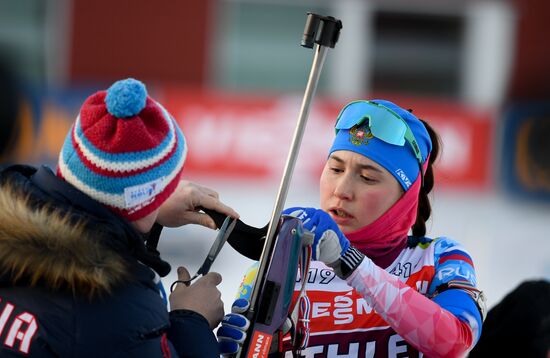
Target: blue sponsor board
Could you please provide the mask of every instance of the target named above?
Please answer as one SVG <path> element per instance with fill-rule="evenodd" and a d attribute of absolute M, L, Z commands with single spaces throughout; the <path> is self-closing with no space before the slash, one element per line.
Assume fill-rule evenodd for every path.
<path fill-rule="evenodd" d="M 550 201 L 550 101 L 548 102 L 524 102 L 512 104 L 504 114 L 504 129 L 501 143 L 502 147 L 502 178 L 506 189 L 511 193 L 530 199 Z"/>

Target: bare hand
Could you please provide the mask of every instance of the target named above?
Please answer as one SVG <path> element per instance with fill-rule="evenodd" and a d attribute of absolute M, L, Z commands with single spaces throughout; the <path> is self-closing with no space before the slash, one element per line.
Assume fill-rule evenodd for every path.
<path fill-rule="evenodd" d="M 177 188 L 167 200 L 161 205 L 157 219 L 158 223 L 166 227 L 177 227 L 188 224 L 198 224 L 213 229 L 217 228 L 213 219 L 206 214 L 198 211 L 199 206 L 216 211 L 235 218 L 239 217 L 238 213 L 231 208 L 220 201 L 218 193 L 213 190 L 182 179 L 178 184 Z"/>
<path fill-rule="evenodd" d="M 189 286 L 186 286 L 182 283 L 178 283 L 169 298 L 171 310 L 184 309 L 196 312 L 204 317 L 209 323 L 211 329 L 217 327 L 224 315 L 224 306 L 221 297 L 221 293 L 216 287 L 222 280 L 221 275 L 214 272 L 210 272 L 193 283 Z M 178 280 L 190 280 L 189 272 L 183 267 L 179 267 L 177 271 L 178 275 Z"/>

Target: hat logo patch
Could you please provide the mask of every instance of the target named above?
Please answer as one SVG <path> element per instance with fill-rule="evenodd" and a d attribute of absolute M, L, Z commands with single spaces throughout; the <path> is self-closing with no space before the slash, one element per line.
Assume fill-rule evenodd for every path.
<path fill-rule="evenodd" d="M 411 181 L 402 169 L 397 169 L 395 172 L 399 177 L 408 189 L 412 184 Z"/>
<path fill-rule="evenodd" d="M 125 200 L 126 208 L 131 208 L 149 201 L 163 190 L 162 182 L 164 181 L 164 177 L 159 178 L 144 184 L 128 187 L 124 189 L 124 196 Z"/>
<path fill-rule="evenodd" d="M 369 140 L 373 138 L 374 137 L 371 132 L 369 127 L 365 125 L 355 125 L 349 130 L 350 137 L 349 139 L 351 143 L 358 146 L 364 144 L 368 144 Z"/>

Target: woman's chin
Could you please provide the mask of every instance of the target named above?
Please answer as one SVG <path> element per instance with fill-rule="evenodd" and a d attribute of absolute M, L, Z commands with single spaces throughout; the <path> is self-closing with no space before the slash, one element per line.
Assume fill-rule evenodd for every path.
<path fill-rule="evenodd" d="M 335 215 L 331 213 L 331 216 L 342 232 L 349 232 L 354 231 L 354 222 L 353 217 L 343 217 Z"/>

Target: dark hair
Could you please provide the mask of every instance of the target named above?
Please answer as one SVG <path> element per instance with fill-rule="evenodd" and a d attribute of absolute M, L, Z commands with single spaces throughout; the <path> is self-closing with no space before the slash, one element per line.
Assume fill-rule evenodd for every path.
<path fill-rule="evenodd" d="M 521 357 L 546 358 L 550 348 L 550 282 L 546 280 L 528 280 L 523 282 L 509 293 L 496 305 L 489 311 L 483 325 L 480 339 L 469 355 L 470 358 L 485 357 Z"/>
<path fill-rule="evenodd" d="M 431 204 L 428 195 L 433 188 L 435 182 L 434 177 L 433 163 L 435 162 L 439 155 L 441 144 L 439 135 L 436 132 L 427 122 L 421 119 L 421 121 L 426 128 L 430 137 L 432 144 L 432 149 L 430 154 L 426 171 L 424 174 L 424 180 L 423 185 L 420 189 L 416 221 L 412 227 L 412 235 L 416 237 L 423 237 L 426 233 L 426 222 L 431 215 Z"/>

